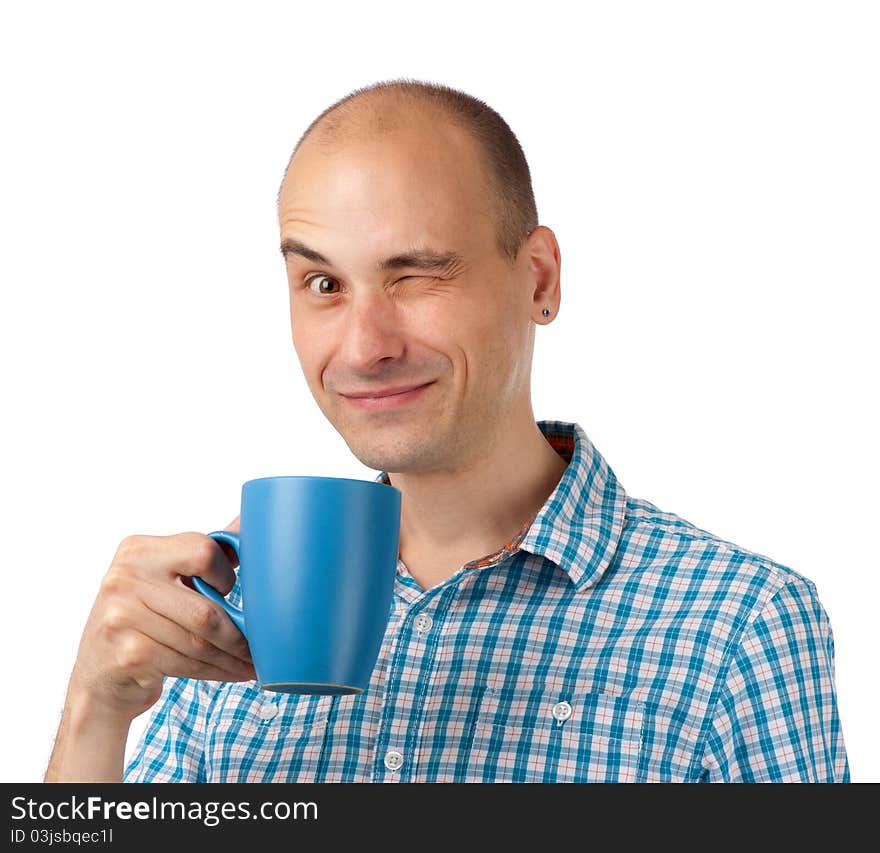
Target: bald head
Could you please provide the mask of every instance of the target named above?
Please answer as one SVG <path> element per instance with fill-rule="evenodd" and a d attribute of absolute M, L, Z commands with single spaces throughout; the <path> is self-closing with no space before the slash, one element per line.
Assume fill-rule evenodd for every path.
<path fill-rule="evenodd" d="M 455 141 L 461 147 L 463 138 L 467 138 L 480 186 L 495 222 L 495 240 L 499 253 L 513 264 L 524 239 L 539 224 L 528 165 L 517 139 L 502 117 L 479 99 L 442 85 L 402 79 L 360 88 L 331 105 L 315 118 L 299 139 L 291 155 L 278 196 L 279 204 L 287 180 L 296 181 L 296 160 L 300 148 L 307 144 L 315 151 L 329 155 L 351 145 L 390 142 L 419 132 Z"/>
<path fill-rule="evenodd" d="M 380 140 L 415 124 L 424 122 L 441 123 L 451 123 L 449 114 L 438 105 L 407 91 L 393 88 L 370 90 L 344 101 L 321 116 L 304 136 L 301 142 L 309 141 L 326 150 L 338 148 L 353 140 L 361 141 Z"/>

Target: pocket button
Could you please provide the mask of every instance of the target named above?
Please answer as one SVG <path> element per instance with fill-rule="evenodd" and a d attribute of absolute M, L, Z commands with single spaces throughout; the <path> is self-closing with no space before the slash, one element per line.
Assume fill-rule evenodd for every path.
<path fill-rule="evenodd" d="M 384 761 L 385 765 L 389 770 L 396 771 L 403 765 L 403 757 L 401 753 L 394 750 L 390 750 L 385 754 Z"/>

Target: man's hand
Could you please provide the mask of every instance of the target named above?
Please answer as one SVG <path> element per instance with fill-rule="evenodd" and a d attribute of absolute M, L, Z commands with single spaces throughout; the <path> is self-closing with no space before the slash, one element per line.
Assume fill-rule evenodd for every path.
<path fill-rule="evenodd" d="M 164 675 L 212 680 L 244 681 L 256 678 L 246 640 L 219 605 L 193 590 L 191 576 L 197 575 L 225 595 L 233 588 L 237 561 L 232 548 L 201 533 L 188 532 L 167 536 L 134 535 L 123 539 L 103 580 L 85 627 L 68 691 L 102 712 L 132 719 L 159 700 Z M 238 533 L 240 520 L 238 516 L 225 529 Z"/>
<path fill-rule="evenodd" d="M 201 533 L 187 532 L 168 536 L 131 535 L 122 541 L 106 574 L 87 621 L 69 683 L 63 713 L 45 777 L 46 782 L 122 782 L 124 753 L 131 721 L 160 699 L 164 675 L 213 680 L 244 681 L 256 678 L 245 639 L 220 606 L 193 590 L 191 576 L 198 575 L 225 595 L 234 586 L 237 558 L 232 548 Z M 238 516 L 224 529 L 239 532 Z"/>

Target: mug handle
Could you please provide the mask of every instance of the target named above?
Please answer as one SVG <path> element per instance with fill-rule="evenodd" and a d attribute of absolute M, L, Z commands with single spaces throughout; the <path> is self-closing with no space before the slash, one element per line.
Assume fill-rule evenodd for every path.
<path fill-rule="evenodd" d="M 243 611 L 230 604 L 216 589 L 197 576 L 192 576 L 193 585 L 198 592 L 217 603 L 226 611 L 230 618 L 247 640 Z M 240 544 L 239 535 L 226 530 L 219 530 L 206 534 L 216 541 L 222 541 L 232 546 L 240 561 Z"/>

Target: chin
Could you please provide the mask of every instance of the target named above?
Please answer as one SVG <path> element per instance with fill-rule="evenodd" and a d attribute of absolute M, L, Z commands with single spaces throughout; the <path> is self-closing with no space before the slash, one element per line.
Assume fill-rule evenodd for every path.
<path fill-rule="evenodd" d="M 362 465 L 376 471 L 399 471 L 402 460 L 400 454 L 391 452 L 386 448 L 374 446 L 366 446 L 362 443 L 356 442 L 348 443 L 350 450 Z"/>
<path fill-rule="evenodd" d="M 418 469 L 424 466 L 426 451 L 425 442 L 418 437 L 424 435 L 424 431 L 419 431 L 419 435 L 413 435 L 409 441 L 405 438 L 396 439 L 386 433 L 383 437 L 371 441 L 362 437 L 353 437 L 343 434 L 343 438 L 354 456 L 365 466 L 376 471 L 401 472 Z"/>
<path fill-rule="evenodd" d="M 415 417 L 385 417 L 378 415 L 374 418 L 367 415 L 360 417 L 336 408 L 332 410 L 322 408 L 324 414 L 345 442 L 352 454 L 365 466 L 374 470 L 400 473 L 430 469 L 438 451 L 446 442 L 440 437 L 443 431 L 436 415 L 430 412 L 418 412 Z"/>

